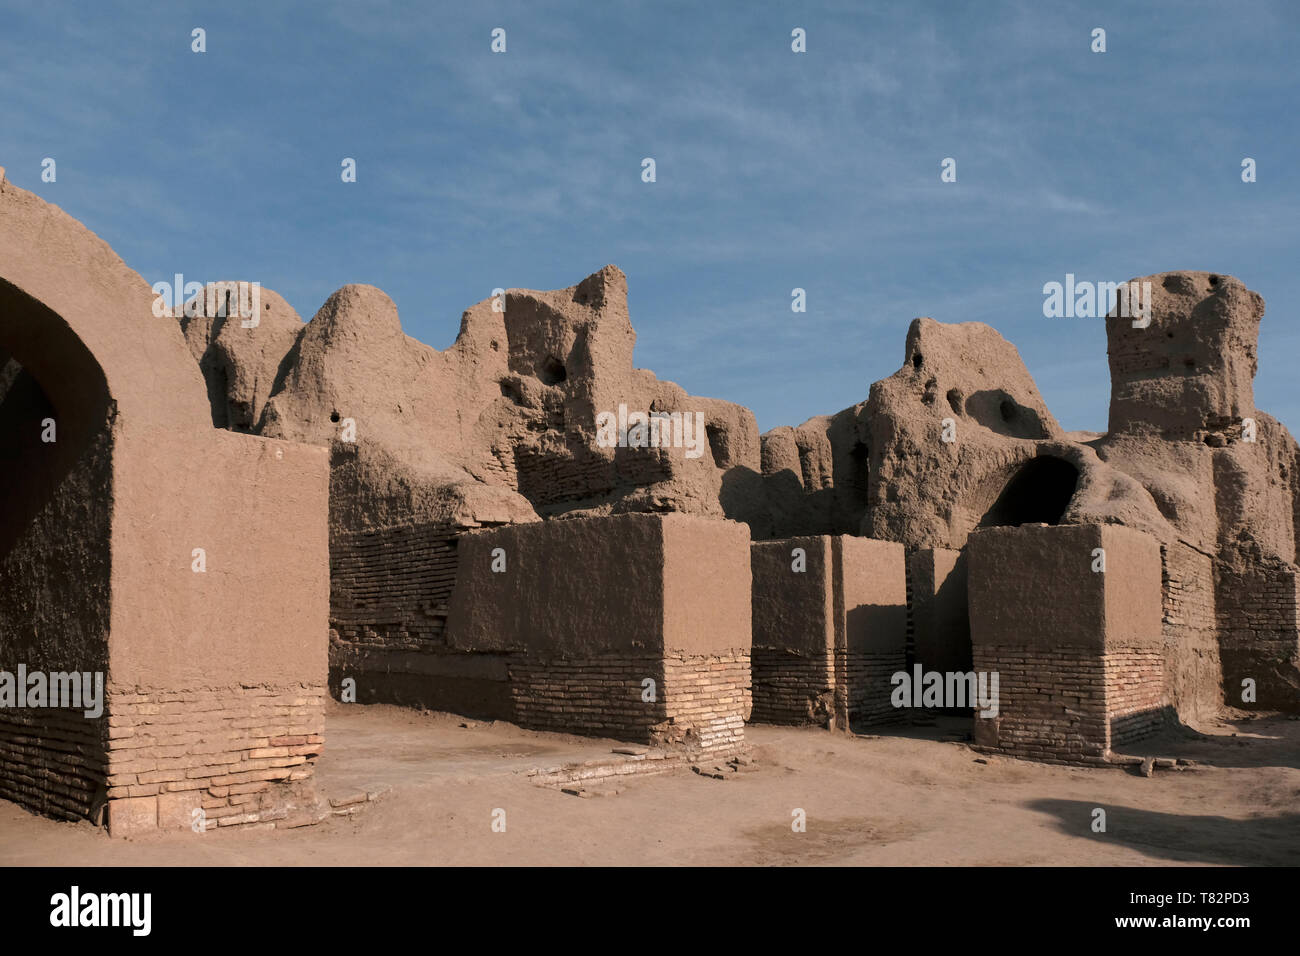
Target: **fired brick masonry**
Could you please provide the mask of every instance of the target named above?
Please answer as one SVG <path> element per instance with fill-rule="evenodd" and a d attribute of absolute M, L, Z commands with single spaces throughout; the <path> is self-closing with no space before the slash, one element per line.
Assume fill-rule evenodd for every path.
<path fill-rule="evenodd" d="M 191 308 L 177 323 L 154 315 L 151 286 L 69 215 L 0 178 L 0 669 L 106 674 L 104 712 L 88 718 L 77 708 L 0 706 L 0 796 L 62 819 L 107 818 L 115 834 L 181 826 L 198 809 L 221 828 L 268 823 L 311 798 L 313 762 L 324 746 L 324 695 L 353 680 L 358 699 L 436 708 L 705 754 L 742 748 L 746 719 L 845 726 L 891 718 L 888 678 L 897 669 L 1000 672 L 1000 716 L 974 719 L 978 745 L 1036 759 L 1105 763 L 1114 748 L 1168 724 L 1212 717 L 1225 706 L 1300 711 L 1300 446 L 1283 425 L 1253 405 L 1263 299 L 1232 276 L 1190 271 L 1151 275 L 1150 324 L 1106 317 L 1112 400 L 1107 433 L 1065 433 L 1012 346 L 988 325 L 915 319 L 907 329 L 902 366 L 853 407 L 760 435 L 751 411 L 729 402 L 696 396 L 634 365 L 626 276 L 611 264 L 565 290 L 514 289 L 465 310 L 455 344 L 440 352 L 405 335 L 393 301 L 373 286 L 345 285 L 307 323 L 276 293 L 262 289 L 263 315 L 252 327 Z M 675 419 L 666 443 L 604 442 L 599 423 L 615 413 Z M 792 547 L 806 548 L 807 572 L 790 573 Z M 1106 552 L 1106 572 L 1090 570 L 1094 549 Z M 40 438 L 51 419 L 59 440 Z"/>

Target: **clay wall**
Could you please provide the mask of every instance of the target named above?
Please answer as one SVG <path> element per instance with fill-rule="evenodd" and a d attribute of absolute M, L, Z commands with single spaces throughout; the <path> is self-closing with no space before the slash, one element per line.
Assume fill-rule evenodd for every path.
<path fill-rule="evenodd" d="M 913 660 L 927 670 L 946 672 L 966 672 L 972 668 L 965 556 L 962 552 L 936 548 L 928 548 L 908 552 L 909 599 L 912 621 L 912 648 Z"/>
<path fill-rule="evenodd" d="M 1165 647 L 1165 683 L 1171 705 L 1183 721 L 1207 719 L 1215 714 L 1222 700 L 1223 676 L 1217 631 L 1213 558 L 1184 541 L 1176 540 L 1162 546 L 1162 630 Z"/>
<path fill-rule="evenodd" d="M 504 658 L 510 719 L 531 728 L 607 736 L 644 743 L 723 752 L 743 746 L 743 722 L 749 715 L 750 594 L 749 539 L 744 525 L 680 515 L 633 514 L 607 518 L 563 519 L 477 531 L 459 537 L 459 575 L 450 600 L 446 637 L 449 648 L 475 656 L 483 654 Z"/>
<path fill-rule="evenodd" d="M 890 702 L 891 676 L 906 665 L 906 589 L 903 545 L 850 536 L 818 536 L 752 544 L 751 553 L 754 576 L 754 682 L 755 720 L 777 723 L 867 723 L 898 718 Z M 806 571 L 793 571 L 794 548 L 805 551 Z"/>
<path fill-rule="evenodd" d="M 999 714 L 994 718 L 975 717 L 976 745 L 1017 756 L 1075 763 L 1104 762 L 1113 747 L 1151 732 L 1167 719 L 1161 589 L 1162 567 L 1158 542 L 1148 535 L 1118 526 L 1030 526 L 985 529 L 972 535 L 968 551 L 971 630 L 975 671 L 999 674 Z M 1098 563 L 1104 551 L 1104 572 Z"/>
<path fill-rule="evenodd" d="M 1293 566 L 1275 565 L 1241 570 L 1221 566 L 1217 569 L 1215 595 L 1225 702 L 1234 707 L 1300 711 L 1300 575 Z M 1243 700 L 1243 681 L 1249 678 L 1255 681 L 1256 701 Z"/>
<path fill-rule="evenodd" d="M 356 531 L 330 529 L 330 692 L 341 698 L 343 679 L 353 680 L 357 703 L 388 703 L 453 712 L 482 719 L 508 719 L 512 713 L 506 655 L 469 652 L 450 647 L 446 638 L 446 617 L 459 563 L 457 546 L 459 535 L 477 526 L 460 521 L 427 521 Z"/>
<path fill-rule="evenodd" d="M 815 536 L 751 544 L 751 563 L 754 583 L 752 606 L 753 632 L 753 720 L 766 723 L 826 725 L 834 716 L 835 665 L 833 560 L 828 536 Z M 805 571 L 794 571 L 795 549 L 802 549 Z"/>

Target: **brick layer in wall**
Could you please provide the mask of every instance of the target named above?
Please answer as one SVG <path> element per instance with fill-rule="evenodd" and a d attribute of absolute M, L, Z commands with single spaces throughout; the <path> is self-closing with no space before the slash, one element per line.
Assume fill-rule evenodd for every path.
<path fill-rule="evenodd" d="M 1110 724 L 1110 747 L 1117 747 L 1149 735 L 1164 727 L 1171 716 L 1165 695 L 1165 655 L 1162 650 L 1149 648 L 1117 648 L 1102 657 L 1106 675 L 1106 706 Z"/>
<path fill-rule="evenodd" d="M 338 643 L 408 650 L 432 650 L 443 645 L 447 604 L 457 573 L 456 536 L 464 529 L 441 523 L 424 523 L 358 532 L 332 532 L 330 547 L 331 628 Z"/>
<path fill-rule="evenodd" d="M 974 724 L 976 746 L 1011 755 L 1049 762 L 1104 763 L 1109 749 L 1109 728 L 1106 711 L 1107 672 L 1103 658 L 1095 653 L 1033 647 L 977 644 L 974 648 L 974 664 L 976 672 L 999 673 L 999 715 L 994 718 L 976 717 Z"/>
<path fill-rule="evenodd" d="M 1300 575 L 1288 567 L 1260 568 L 1239 572 L 1219 567 L 1216 585 L 1216 615 L 1219 631 L 1226 703 L 1236 707 L 1300 710 Z M 1243 700 L 1243 681 L 1246 677 L 1255 680 L 1257 697 L 1254 703 Z"/>
<path fill-rule="evenodd" d="M 1162 632 L 1165 662 L 1164 684 L 1168 703 L 1182 719 L 1210 717 L 1222 702 L 1222 671 L 1216 621 L 1213 564 L 1212 557 L 1180 541 L 1162 546 Z"/>
<path fill-rule="evenodd" d="M 611 657 L 544 660 L 520 655 L 509 663 L 510 689 L 517 724 L 534 729 L 608 737 L 651 745 L 729 753 L 743 745 L 743 724 L 749 708 L 749 660 L 746 654 L 703 657 Z M 644 700 L 647 679 L 653 681 L 654 700 Z"/>
<path fill-rule="evenodd" d="M 765 723 L 826 726 L 834 715 L 834 658 L 829 652 L 816 657 L 804 655 L 787 648 L 753 647 L 751 654 L 753 696 L 752 721 Z"/>
<path fill-rule="evenodd" d="M 739 751 L 744 747 L 744 723 L 752 714 L 750 655 L 747 651 L 732 654 L 702 656 L 668 654 L 663 660 L 667 722 L 655 730 L 654 739 L 657 744 L 721 754 Z"/>
<path fill-rule="evenodd" d="M 1171 628 L 1183 628 L 1201 631 L 1213 631 L 1216 626 L 1212 558 L 1179 541 L 1169 545 L 1162 546 L 1163 584 L 1162 618 L 1165 626 Z"/>
<path fill-rule="evenodd" d="M 593 498 L 610 493 L 621 487 L 647 486 L 672 479 L 672 465 L 667 451 L 656 448 L 620 448 L 611 459 L 579 446 L 569 449 L 569 454 L 558 454 L 546 448 L 523 446 L 515 450 L 515 466 L 519 492 L 526 497 L 539 509 Z"/>
<path fill-rule="evenodd" d="M 907 670 L 904 650 L 900 647 L 895 653 L 869 653 L 840 649 L 836 652 L 839 670 L 845 687 L 850 718 L 855 725 L 866 725 L 903 720 L 904 710 L 893 706 L 890 698 L 894 688 L 890 678 L 897 672 Z"/>
<path fill-rule="evenodd" d="M 665 719 L 663 660 L 658 657 L 604 657 L 593 659 L 563 659 L 547 660 L 519 655 L 509 662 L 510 693 L 516 722 L 521 726 L 539 730 L 609 737 L 641 743 L 651 744 L 651 728 Z M 643 681 L 653 680 L 654 700 L 643 700 L 644 688 Z"/>
<path fill-rule="evenodd" d="M 156 812 L 165 818 L 167 808 L 200 806 L 213 825 L 252 824 L 275 805 L 274 787 L 306 780 L 312 775 L 314 758 L 323 750 L 325 686 L 291 685 L 280 687 L 221 687 L 172 692 L 149 689 L 110 693 L 108 705 L 108 797 L 113 801 L 129 801 L 138 813 L 146 801 L 156 801 Z M 172 827 L 188 822 L 172 820 Z"/>
<path fill-rule="evenodd" d="M 0 708 L 0 796 L 35 812 L 60 819 L 75 820 L 88 818 L 105 794 L 108 762 L 104 739 L 107 723 L 105 717 L 87 718 L 83 709 L 47 708 Z"/>

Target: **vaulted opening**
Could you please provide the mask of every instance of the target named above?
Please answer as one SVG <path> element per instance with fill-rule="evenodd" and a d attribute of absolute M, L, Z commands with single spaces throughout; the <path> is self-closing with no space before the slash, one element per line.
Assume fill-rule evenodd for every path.
<path fill-rule="evenodd" d="M 995 502 L 979 523 L 979 527 L 1010 526 L 1039 523 L 1058 525 L 1074 495 L 1080 473 L 1073 464 L 1054 456 L 1039 456 L 1025 463 L 1010 479 Z"/>

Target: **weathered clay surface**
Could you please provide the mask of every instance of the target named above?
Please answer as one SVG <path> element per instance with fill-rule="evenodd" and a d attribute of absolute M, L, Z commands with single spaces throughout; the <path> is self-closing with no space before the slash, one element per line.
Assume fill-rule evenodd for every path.
<path fill-rule="evenodd" d="M 1132 478 L 1105 464 L 1091 447 L 1067 437 L 1047 408 L 1015 348 L 990 327 L 979 323 L 943 324 L 924 318 L 913 321 L 907 336 L 904 365 L 891 377 L 873 384 L 868 401 L 833 416 L 814 419 L 796 429 L 778 429 L 764 435 L 764 471 L 773 526 L 788 528 L 791 514 L 812 513 L 815 529 L 855 533 L 898 541 L 914 547 L 961 548 L 974 527 L 1027 521 L 1118 522 L 1159 533 L 1164 523 L 1150 498 Z"/>
<path fill-rule="evenodd" d="M 1262 298 L 1233 277 L 1203 272 L 1171 272 L 1133 281 L 1151 283 L 1151 325 L 1135 329 L 1133 320 L 1113 314 L 1107 320 L 1112 387 L 1109 433 L 1096 444 L 1101 458 L 1138 479 L 1180 536 L 1206 550 L 1219 550 L 1222 560 L 1236 562 L 1235 553 L 1256 548 L 1287 561 L 1295 561 L 1295 441 L 1283 425 L 1254 407 L 1253 380 L 1257 367 L 1257 337 L 1264 306 Z M 1254 421 L 1255 441 L 1248 441 L 1246 420 Z"/>
<path fill-rule="evenodd" d="M 198 362 L 207 384 L 214 425 L 244 432 L 252 431 L 259 425 L 264 406 L 278 380 L 281 366 L 304 330 L 303 320 L 279 294 L 267 288 L 259 291 L 260 313 L 256 326 L 245 327 L 245 320 L 236 314 L 208 315 L 204 311 L 181 319 L 187 344 Z"/>
<path fill-rule="evenodd" d="M 643 511 L 677 511 L 719 517 L 722 470 L 743 465 L 758 471 L 759 441 L 752 413 L 731 403 L 695 397 L 631 364 L 635 336 L 627 313 L 625 276 L 609 265 L 572 288 L 548 292 L 510 290 L 499 299 L 487 299 L 464 312 L 456 343 L 441 353 L 403 334 L 394 303 L 374 286 L 345 286 L 332 296 L 277 360 L 274 354 L 293 329 L 287 318 L 266 324 L 266 341 L 256 349 L 246 344 L 263 330 L 221 330 L 205 354 L 214 369 L 233 369 L 223 404 L 229 421 L 262 408 L 257 427 L 261 434 L 334 447 L 335 520 L 356 528 L 411 508 L 418 517 L 445 518 L 461 513 L 481 523 L 526 520 L 537 515 L 593 515 Z M 708 430 L 676 435 L 666 447 L 605 447 L 596 439 L 599 414 L 617 415 L 621 405 L 629 412 L 700 415 Z M 275 386 L 262 407 L 258 390 L 273 367 Z"/>
<path fill-rule="evenodd" d="M 637 512 L 679 512 L 744 521 L 755 539 L 824 534 L 858 534 L 920 548 L 961 549 L 976 528 L 1028 524 L 1123 525 L 1218 557 L 1219 578 L 1267 567 L 1278 582 L 1296 561 L 1300 487 L 1296 442 L 1281 424 L 1254 408 L 1252 385 L 1263 300 L 1234 278 L 1199 272 L 1168 273 L 1134 280 L 1151 284 L 1149 324 L 1114 313 L 1106 320 L 1113 385 L 1109 431 L 1064 433 L 1013 346 L 988 325 L 916 319 L 908 330 L 901 369 L 872 386 L 866 402 L 758 436 L 751 413 L 729 402 L 695 397 L 633 365 L 634 340 L 623 273 L 609 265 L 571 288 L 546 292 L 512 290 L 467 309 L 455 344 L 440 352 L 404 335 L 394 303 L 373 286 L 344 286 L 304 326 L 274 292 L 258 329 L 191 319 L 185 333 L 208 381 L 215 423 L 331 448 L 331 522 L 337 532 L 435 521 L 457 528 Z M 612 447 L 598 440 L 600 415 L 620 411 L 704 416 L 697 457 L 678 447 Z"/>

